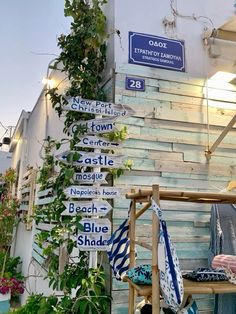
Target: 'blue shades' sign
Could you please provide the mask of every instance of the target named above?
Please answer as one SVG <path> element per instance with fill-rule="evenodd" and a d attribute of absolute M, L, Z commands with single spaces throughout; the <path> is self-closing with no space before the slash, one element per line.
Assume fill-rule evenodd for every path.
<path fill-rule="evenodd" d="M 172 70 L 180 71 L 185 72 L 185 56 L 184 43 L 183 41 L 170 39 L 156 36 L 133 32 L 129 32 L 129 63 L 150 66 Z"/>
<path fill-rule="evenodd" d="M 144 79 L 140 79 L 131 77 L 126 77 L 126 89 L 130 90 L 141 91 L 145 91 L 145 81 Z"/>

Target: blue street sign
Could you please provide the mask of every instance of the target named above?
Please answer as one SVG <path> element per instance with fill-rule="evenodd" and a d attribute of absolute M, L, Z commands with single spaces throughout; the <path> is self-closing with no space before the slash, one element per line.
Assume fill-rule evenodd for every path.
<path fill-rule="evenodd" d="M 180 71 L 185 72 L 185 54 L 184 41 L 171 39 L 166 38 L 157 36 L 133 32 L 129 32 L 129 63 L 162 68 L 172 70 Z"/>
<path fill-rule="evenodd" d="M 131 77 L 126 77 L 126 85 L 125 85 L 127 90 L 146 91 L 145 90 L 145 81 L 144 79 L 140 79 Z"/>

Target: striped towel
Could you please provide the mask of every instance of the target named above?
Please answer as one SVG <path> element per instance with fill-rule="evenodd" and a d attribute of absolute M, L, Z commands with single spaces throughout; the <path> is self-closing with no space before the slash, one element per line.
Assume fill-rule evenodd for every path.
<path fill-rule="evenodd" d="M 130 259 L 129 255 L 130 251 L 130 241 L 128 237 L 129 227 L 129 221 L 127 218 L 112 235 L 110 239 L 108 239 L 107 244 L 107 252 L 110 264 L 112 268 L 114 275 L 115 276 L 117 280 L 122 280 L 122 279 L 126 274 L 127 270 L 129 269 Z"/>
<path fill-rule="evenodd" d="M 213 258 L 212 265 L 213 268 L 225 268 L 230 270 L 234 273 L 236 273 L 236 256 L 232 255 L 228 255 L 220 254 L 221 255 L 217 255 Z"/>

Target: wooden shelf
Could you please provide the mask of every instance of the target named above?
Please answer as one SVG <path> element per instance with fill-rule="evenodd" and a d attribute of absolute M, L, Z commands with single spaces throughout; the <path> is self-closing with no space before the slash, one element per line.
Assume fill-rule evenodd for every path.
<path fill-rule="evenodd" d="M 159 185 L 154 185 L 149 189 L 143 189 L 126 194 L 126 198 L 131 200 L 130 221 L 129 225 L 130 249 L 130 268 L 134 267 L 136 263 L 135 258 L 135 246 L 140 245 L 152 251 L 152 274 L 153 284 L 149 286 L 134 284 L 129 278 L 125 277 L 124 280 L 129 283 L 129 314 L 133 314 L 135 309 L 136 294 L 137 295 L 145 297 L 152 296 L 152 314 L 160 314 L 160 287 L 158 265 L 158 250 L 157 250 L 159 239 L 159 220 L 155 213 L 152 214 L 152 244 L 136 241 L 136 221 L 151 205 L 151 198 L 159 205 L 161 200 L 201 203 L 218 204 L 236 204 L 236 194 L 230 193 L 227 194 L 189 191 L 165 190 L 159 190 Z M 227 281 L 221 282 L 196 282 L 184 279 L 184 293 L 185 297 L 194 294 L 207 294 L 230 293 L 236 293 L 236 286 Z M 142 208 L 138 209 L 137 204 L 141 203 L 144 204 Z"/>
<path fill-rule="evenodd" d="M 210 294 L 229 293 L 235 293 L 236 291 L 236 285 L 231 283 L 227 281 L 209 282 L 195 282 L 190 280 L 184 279 L 184 293 L 185 295 L 198 294 Z"/>
<path fill-rule="evenodd" d="M 236 203 L 236 194 L 226 193 L 225 194 L 219 193 L 198 192 L 190 191 L 184 191 L 168 190 L 160 190 L 159 193 L 160 200 L 179 201 L 185 202 L 206 203 L 214 203 L 212 204 L 221 203 Z M 152 195 L 154 190 L 150 189 L 144 189 L 134 193 L 127 193 L 126 196 L 127 199 L 136 199 L 138 202 L 140 198 L 143 202 L 145 197 L 148 200 Z"/>
<path fill-rule="evenodd" d="M 183 280 L 184 284 L 184 292 L 185 296 L 191 295 L 194 294 L 211 294 L 230 293 L 235 293 L 236 291 L 236 285 L 231 283 L 227 281 L 213 282 L 197 282 L 185 279 Z M 132 282 L 128 277 L 124 277 L 123 281 L 128 282 L 137 292 L 138 296 L 145 296 L 143 297 L 151 296 L 152 292 L 152 286 L 150 285 L 138 285 Z"/>

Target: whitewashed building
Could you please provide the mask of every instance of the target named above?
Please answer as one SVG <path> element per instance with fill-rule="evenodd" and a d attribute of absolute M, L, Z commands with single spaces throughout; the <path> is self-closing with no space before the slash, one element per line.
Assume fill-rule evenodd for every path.
<path fill-rule="evenodd" d="M 0 151 L 0 172 L 1 174 L 5 172 L 11 165 L 11 153 L 10 153 L 6 151 Z"/>
<path fill-rule="evenodd" d="M 235 115 L 236 85 L 232 84 L 235 76 L 236 26 L 234 0 L 216 1 L 182 1 L 178 0 L 162 1 L 111 1 L 106 6 L 105 11 L 108 18 L 108 31 L 110 35 L 106 73 L 104 79 L 108 100 L 128 105 L 136 112 L 133 116 L 126 119 L 119 123 L 128 126 L 129 135 L 121 152 L 134 162 L 133 169 L 115 181 L 113 185 L 128 190 L 132 187 L 148 186 L 155 183 L 164 188 L 183 190 L 219 191 L 225 188 L 228 182 L 236 177 L 236 165 L 235 152 L 236 146 L 235 127 L 229 128 L 227 135 L 213 152 L 212 146 Z M 63 137 L 63 121 L 59 120 L 43 90 L 31 113 L 22 112 L 14 134 L 10 150 L 13 154 L 12 165 L 19 173 L 19 189 L 22 184 L 23 176 L 28 167 L 38 168 L 42 163 L 40 156 L 42 140 L 48 136 L 59 139 Z M 183 270 L 207 265 L 209 233 L 210 206 L 193 204 L 176 204 L 164 201 L 163 206 L 170 233 L 176 245 Z M 47 287 L 47 281 L 33 274 L 45 275 L 37 261 L 33 246 L 34 225 L 29 231 L 22 222 L 18 228 L 13 254 L 22 256 L 23 262 L 23 275 L 30 276 L 27 285 L 31 292 L 50 292 Z M 111 275 L 111 293 L 113 298 L 112 313 L 127 314 L 127 283 L 117 282 Z M 123 197 L 114 200 L 112 222 L 115 229 L 127 216 L 128 201 Z M 208 296 L 203 296 L 197 301 L 201 313 L 212 313 L 213 299 Z M 148 212 L 140 222 L 146 226 L 140 232 L 140 237 L 147 237 L 150 224 L 150 216 Z M 138 262 L 150 262 L 150 253 L 144 249 L 138 252 Z M 208 80 L 216 73 L 221 76 L 220 80 Z M 51 79 L 60 80 L 60 73 L 53 73 Z M 232 73 L 229 79 L 221 72 Z"/>

